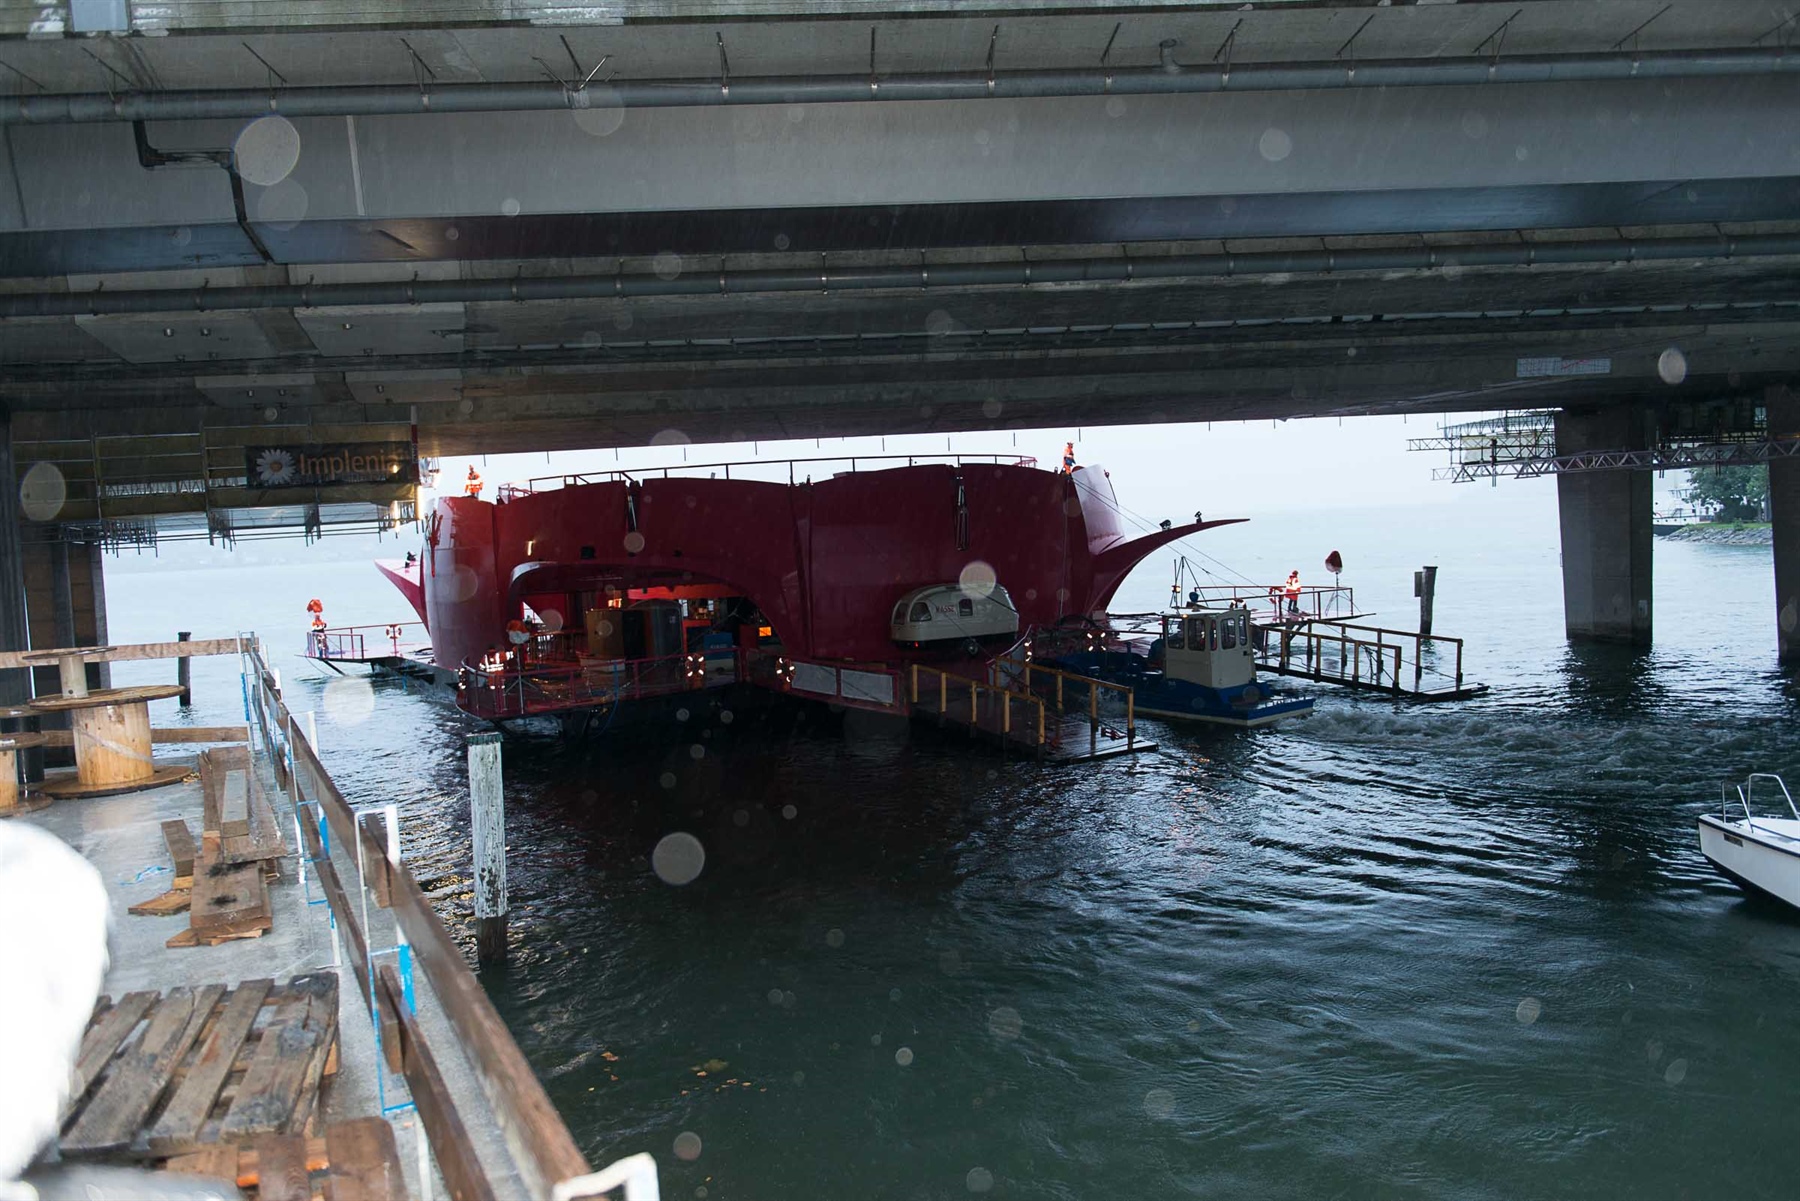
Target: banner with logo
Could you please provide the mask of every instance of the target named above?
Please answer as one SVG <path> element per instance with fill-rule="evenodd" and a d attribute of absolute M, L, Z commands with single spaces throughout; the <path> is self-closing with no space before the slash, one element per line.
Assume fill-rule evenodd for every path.
<path fill-rule="evenodd" d="M 263 489 L 387 483 L 392 484 L 418 484 L 418 461 L 413 445 L 407 442 L 384 442 L 376 443 L 319 445 L 246 446 L 247 488 Z"/>

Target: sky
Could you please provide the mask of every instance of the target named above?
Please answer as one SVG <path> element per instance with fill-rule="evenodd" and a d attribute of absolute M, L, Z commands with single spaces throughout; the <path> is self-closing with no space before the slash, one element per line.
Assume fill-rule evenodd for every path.
<path fill-rule="evenodd" d="M 498 484 L 560 474 L 859 455 L 1034 455 L 1042 466 L 1057 467 L 1066 441 L 1075 440 L 1078 463 L 1108 468 L 1122 507 L 1155 520 L 1184 520 L 1198 510 L 1213 518 L 1353 507 L 1459 504 L 1536 505 L 1556 487 L 1550 478 L 1455 485 L 1431 480 L 1432 469 L 1449 465 L 1448 453 L 1408 451 L 1407 439 L 1435 435 L 1438 421 L 1395 417 L 1360 417 L 1266 422 L 1194 423 L 1051 429 L 653 447 L 443 459 L 435 494 L 460 493 L 469 464 L 478 466 L 491 499 Z M 1680 472 L 1658 479 L 1658 508 L 1686 482 Z M 847 468 L 840 462 L 802 468 L 820 476 Z M 1496 495 L 1472 500 L 1471 493 L 1492 491 Z M 1457 414 L 1456 423 L 1476 418 Z"/>

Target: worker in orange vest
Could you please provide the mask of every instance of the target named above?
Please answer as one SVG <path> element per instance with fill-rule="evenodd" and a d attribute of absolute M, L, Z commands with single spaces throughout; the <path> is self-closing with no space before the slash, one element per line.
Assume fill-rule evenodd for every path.
<path fill-rule="evenodd" d="M 1295 616 L 1299 615 L 1299 603 L 1302 591 L 1299 573 L 1297 569 L 1290 572 L 1284 590 L 1289 614 Z"/>
<path fill-rule="evenodd" d="M 475 466 L 472 463 L 469 467 L 464 489 L 467 498 L 479 498 L 483 485 L 482 479 Z"/>
<path fill-rule="evenodd" d="M 1065 447 L 1062 470 L 1064 474 L 1071 474 L 1076 466 L 1076 461 L 1073 442 L 1068 442 Z"/>
<path fill-rule="evenodd" d="M 311 632 L 317 656 L 323 658 L 327 653 L 327 648 L 325 632 L 328 626 L 322 615 L 322 602 L 317 598 L 312 598 L 307 605 L 307 610 L 311 615 Z"/>

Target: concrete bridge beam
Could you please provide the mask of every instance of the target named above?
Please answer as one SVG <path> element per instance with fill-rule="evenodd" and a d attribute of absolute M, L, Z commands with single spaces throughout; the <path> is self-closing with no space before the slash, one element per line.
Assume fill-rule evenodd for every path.
<path fill-rule="evenodd" d="M 1557 477 L 1566 635 L 1568 639 L 1650 645 L 1652 630 L 1653 478 L 1647 471 L 1596 471 L 1561 474 Z M 1555 420 L 1556 449 L 1559 455 L 1602 449 L 1644 449 L 1650 445 L 1646 412 L 1626 404 L 1596 410 L 1559 412 Z"/>
<path fill-rule="evenodd" d="M 1769 462 L 1769 487 L 1777 616 L 1778 656 L 1783 664 L 1800 663 L 1800 461 L 1780 459 Z M 1765 398 L 1769 434 L 1773 437 L 1800 436 L 1800 401 L 1787 387 L 1770 388 Z"/>

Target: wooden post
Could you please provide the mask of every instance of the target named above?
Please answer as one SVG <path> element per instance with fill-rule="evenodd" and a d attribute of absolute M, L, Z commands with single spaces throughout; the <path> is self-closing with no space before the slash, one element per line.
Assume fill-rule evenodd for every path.
<path fill-rule="evenodd" d="M 1089 680 L 1088 685 L 1089 697 L 1090 723 L 1092 727 L 1097 729 L 1098 723 L 1098 693 L 1093 681 Z"/>
<path fill-rule="evenodd" d="M 1010 718 L 1010 691 L 1002 690 L 1002 730 L 1003 738 L 1002 743 L 1004 748 L 1005 737 L 1011 733 Z"/>
<path fill-rule="evenodd" d="M 947 673 L 939 671 L 940 686 L 939 705 L 939 714 L 941 718 L 947 714 Z"/>
<path fill-rule="evenodd" d="M 912 702 L 916 705 L 919 701 L 919 666 L 916 662 L 911 665 L 911 696 Z"/>
<path fill-rule="evenodd" d="M 490 964 L 504 961 L 507 953 L 506 923 L 507 903 L 505 825 L 500 734 L 492 732 L 471 735 L 467 741 L 475 885 L 474 905 L 478 964 Z"/>
<path fill-rule="evenodd" d="M 1433 614 L 1435 591 L 1435 579 L 1438 568 L 1433 565 L 1427 565 L 1415 574 L 1415 593 L 1420 603 L 1419 634 L 1428 640 L 1432 634 Z"/>
<path fill-rule="evenodd" d="M 191 661 L 190 656 L 182 656 L 177 659 L 178 669 L 178 683 L 182 690 L 178 700 L 179 706 L 185 708 L 191 705 L 190 671 Z M 191 641 L 191 631 L 178 632 L 177 641 L 185 643 Z"/>
<path fill-rule="evenodd" d="M 1135 746 L 1135 692 L 1127 690 L 1126 695 L 1127 725 L 1127 734 L 1128 746 Z"/>
<path fill-rule="evenodd" d="M 1059 714 L 1065 710 L 1064 687 L 1065 674 L 1059 670 L 1056 675 L 1056 704 Z"/>

